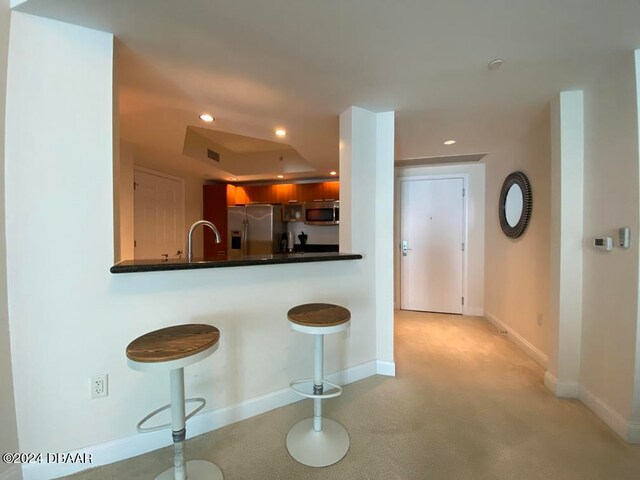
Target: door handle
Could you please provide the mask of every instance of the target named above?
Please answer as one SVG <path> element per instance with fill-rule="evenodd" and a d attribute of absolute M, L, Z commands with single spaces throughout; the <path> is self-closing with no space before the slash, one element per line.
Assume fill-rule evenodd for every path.
<path fill-rule="evenodd" d="M 402 253 L 403 256 L 407 256 L 409 250 L 413 250 L 409 248 L 408 247 L 408 242 L 405 240 L 404 239 L 401 243 L 401 247 Z"/>
<path fill-rule="evenodd" d="M 244 219 L 243 223 L 241 237 L 241 251 L 243 255 L 247 255 L 248 249 L 247 241 L 248 229 L 248 221 Z"/>

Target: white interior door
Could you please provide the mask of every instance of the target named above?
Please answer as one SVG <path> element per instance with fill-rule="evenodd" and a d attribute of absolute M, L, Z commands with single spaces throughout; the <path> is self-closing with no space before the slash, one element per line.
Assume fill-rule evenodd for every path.
<path fill-rule="evenodd" d="M 401 201 L 401 291 L 401 309 L 411 310 L 462 314 L 463 296 L 464 185 L 463 178 L 446 178 L 442 179 L 414 180 L 402 182 Z"/>
<path fill-rule="evenodd" d="M 134 173 L 134 207 L 135 259 L 156 259 L 177 257 L 183 252 L 184 238 L 184 215 L 183 188 L 182 181 L 136 169 Z"/>

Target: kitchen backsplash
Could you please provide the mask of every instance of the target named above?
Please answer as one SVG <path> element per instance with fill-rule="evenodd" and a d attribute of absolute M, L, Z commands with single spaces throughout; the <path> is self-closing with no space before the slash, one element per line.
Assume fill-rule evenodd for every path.
<path fill-rule="evenodd" d="M 298 236 L 302 231 L 308 235 L 307 244 L 332 245 L 339 243 L 339 225 L 308 225 L 303 222 L 288 222 L 288 231 L 293 232 L 296 245 L 300 243 Z"/>

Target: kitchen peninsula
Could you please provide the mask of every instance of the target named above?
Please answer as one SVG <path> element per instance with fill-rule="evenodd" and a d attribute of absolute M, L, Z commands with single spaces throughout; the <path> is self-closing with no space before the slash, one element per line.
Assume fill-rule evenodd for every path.
<path fill-rule="evenodd" d="M 26 451 L 95 451 L 94 464 L 26 464 L 25 478 L 59 478 L 99 464 L 125 459 L 170 444 L 170 436 L 157 432 L 140 436 L 135 428 L 143 415 L 158 408 L 168 393 L 166 375 L 134 372 L 127 364 L 125 348 L 132 339 L 166 326 L 196 323 L 214 325 L 222 332 L 217 355 L 187 369 L 184 384 L 190 396 L 207 398 L 207 407 L 189 420 L 197 434 L 282 407 L 294 400 L 289 387 L 292 378 L 305 378 L 312 365 L 305 339 L 288 331 L 286 312 L 294 306 L 311 302 L 328 302 L 348 307 L 353 319 L 349 335 L 332 335 L 325 345 L 325 372 L 342 385 L 393 370 L 392 229 L 375 220 L 393 218 L 393 118 L 356 109 L 341 130 L 346 147 L 340 151 L 340 169 L 345 172 L 341 225 L 317 227 L 338 230 L 342 251 L 362 254 L 361 260 L 199 270 L 109 274 L 115 258 L 131 261 L 143 241 L 135 229 L 135 197 L 146 192 L 135 178 L 134 165 L 150 170 L 161 166 L 143 163 L 146 157 L 174 157 L 183 164 L 190 160 L 177 151 L 182 147 L 183 115 L 172 108 L 151 111 L 152 118 L 177 117 L 178 132 L 150 130 L 150 141 L 171 138 L 168 148 L 141 148 L 137 142 L 115 152 L 120 140 L 119 124 L 126 139 L 135 129 L 136 109 L 126 108 L 119 123 L 114 84 L 114 36 L 98 31 L 27 15 L 11 15 L 12 48 L 7 89 L 7 219 L 7 307 L 11 344 L 13 383 L 20 447 Z M 202 218 L 202 184 L 185 174 L 184 182 L 166 177 L 183 175 L 173 169 L 157 180 L 160 186 L 174 185 L 180 212 L 183 197 L 185 215 L 175 222 L 177 245 L 156 250 L 154 264 L 187 263 L 185 259 L 163 262 L 159 254 L 184 255 L 188 227 Z M 91 376 L 108 374 L 109 388 L 107 398 L 90 399 Z M 226 259 L 226 255 L 207 256 L 202 252 L 203 240 L 198 229 L 192 266 L 201 258 Z M 46 118 L 64 118 L 41 128 L 31 128 L 34 108 Z M 70 239 L 82 249 L 72 255 L 57 255 L 69 248 Z M 297 222 L 312 244 L 319 244 L 302 220 Z M 332 167 L 337 167 L 338 137 L 333 140 Z M 216 449 L 243 447 L 235 442 L 227 446 L 216 442 Z M 37 395 L 33 389 L 33 377 L 40 378 Z M 310 200 L 335 197 L 323 192 Z M 114 176 L 114 162 L 120 159 L 119 174 Z M 380 145 L 390 145 L 389 152 L 378 152 Z M 11 381 L 3 383 L 11 395 Z M 251 202 L 272 200 L 252 197 Z M 158 122 L 144 122 L 153 129 Z M 306 200 L 296 193 L 294 200 Z"/>
<path fill-rule="evenodd" d="M 250 255 L 239 257 L 228 257 L 197 259 L 190 261 L 185 258 L 178 259 L 148 260 L 129 260 L 121 262 L 111 267 L 110 271 L 115 274 L 157 271 L 188 270 L 193 269 L 216 268 L 249 266 L 300 263 L 352 260 L 363 259 L 362 255 L 358 254 L 330 252 L 332 253 L 286 253 L 263 255 Z"/>

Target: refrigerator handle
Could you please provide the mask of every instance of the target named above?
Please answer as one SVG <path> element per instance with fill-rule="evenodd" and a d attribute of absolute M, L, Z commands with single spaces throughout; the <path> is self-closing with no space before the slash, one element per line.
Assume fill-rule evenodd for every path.
<path fill-rule="evenodd" d="M 248 222 L 247 220 L 243 220 L 242 230 L 241 235 L 241 250 L 243 255 L 247 255 L 247 242 L 248 226 Z"/>

